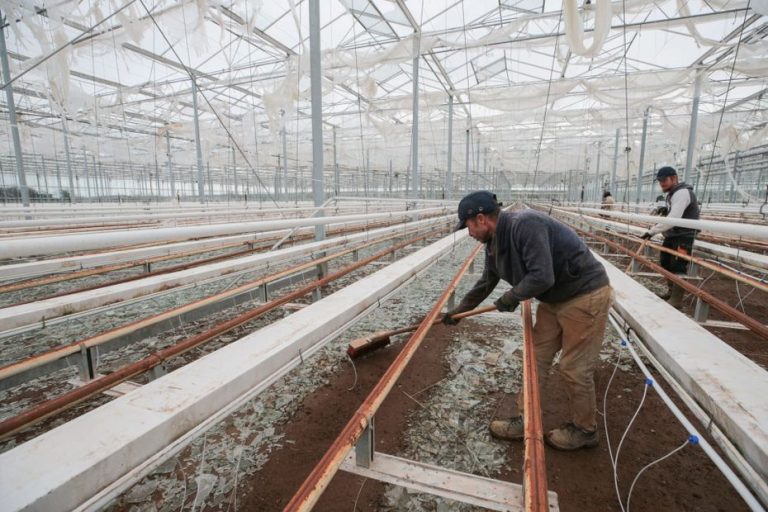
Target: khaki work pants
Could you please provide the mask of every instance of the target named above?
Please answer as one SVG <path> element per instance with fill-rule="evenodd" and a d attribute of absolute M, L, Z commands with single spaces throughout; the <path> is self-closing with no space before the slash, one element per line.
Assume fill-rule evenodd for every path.
<path fill-rule="evenodd" d="M 581 429 L 591 431 L 596 429 L 596 402 L 594 378 L 594 371 L 598 360 L 613 294 L 609 285 L 560 303 L 539 303 L 533 331 L 534 347 L 540 386 L 544 382 L 556 353 L 562 350 L 559 366 L 559 370 L 565 381 L 570 407 L 571 421 Z M 523 412 L 523 399 L 521 390 L 517 399 L 518 410 Z"/>

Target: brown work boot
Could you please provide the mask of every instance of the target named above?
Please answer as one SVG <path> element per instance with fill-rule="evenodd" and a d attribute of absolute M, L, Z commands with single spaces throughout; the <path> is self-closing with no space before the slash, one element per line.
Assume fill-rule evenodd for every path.
<path fill-rule="evenodd" d="M 683 300 L 684 290 L 681 286 L 677 285 L 673 285 L 668 302 L 668 304 L 677 309 L 681 311 L 683 304 Z"/>
<path fill-rule="evenodd" d="M 490 427 L 490 431 L 492 436 L 498 439 L 513 441 L 522 440 L 524 437 L 524 425 L 522 416 L 517 416 L 507 420 L 496 420 L 491 422 Z"/>
<path fill-rule="evenodd" d="M 595 447 L 599 444 L 599 440 L 597 431 L 586 431 L 581 429 L 571 422 L 562 425 L 560 428 L 549 431 L 544 438 L 547 444 L 554 448 L 561 450 L 575 450 L 583 448 L 591 448 Z"/>

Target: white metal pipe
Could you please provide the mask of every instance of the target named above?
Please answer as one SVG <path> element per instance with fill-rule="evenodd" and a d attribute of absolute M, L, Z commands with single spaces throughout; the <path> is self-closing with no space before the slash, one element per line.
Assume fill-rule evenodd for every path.
<path fill-rule="evenodd" d="M 638 222 L 647 222 L 653 224 L 662 224 L 706 231 L 714 233 L 725 234 L 755 239 L 768 240 L 768 226 L 745 223 L 741 223 L 707 220 L 701 220 L 681 219 L 638 214 L 631 214 L 615 211 L 602 210 L 590 208 L 569 207 L 561 208 L 595 215 L 596 214 L 603 215 L 615 218 Z"/>
<path fill-rule="evenodd" d="M 693 320 L 673 308 L 622 271 L 596 255 L 603 264 L 614 289 L 614 308 L 643 340 L 648 349 L 673 378 L 693 397 L 726 434 L 761 478 L 768 479 L 768 403 L 764 398 L 768 393 L 768 372 L 724 342 Z"/>
<path fill-rule="evenodd" d="M 630 340 L 624 340 L 633 359 L 647 379 L 651 379 L 654 383 L 652 387 L 689 434 L 696 436 L 699 444 L 705 453 L 716 466 L 746 503 L 752 511 L 764 512 L 764 509 L 742 481 L 715 450 L 706 439 L 687 418 L 658 383 L 636 352 Z M 705 424 L 711 424 L 711 418 L 698 408 L 697 418 Z M 625 334 L 613 317 L 609 315 L 609 319 L 613 328 L 621 337 Z M 675 388 L 682 399 L 684 394 L 686 404 L 695 403 L 682 388 Z M 765 488 L 765 482 L 755 475 L 756 480 L 752 481 L 753 488 L 761 486 Z M 728 453 L 734 448 L 721 446 L 721 448 Z M 655 367 L 658 369 L 662 366 L 656 361 Z M 713 425 L 707 428 L 718 428 Z M 697 413 L 696 409 L 691 412 Z"/>
<path fill-rule="evenodd" d="M 403 229 L 402 224 L 365 232 L 337 237 L 269 252 L 251 255 L 192 268 L 98 288 L 0 309 L 0 331 L 7 330 L 112 303 L 131 299 L 173 287 L 244 269 L 256 270 L 276 261 L 286 261 L 318 251 L 322 251 L 341 244 L 362 240 Z M 444 222 L 453 216 L 408 223 L 408 228 Z"/>
<path fill-rule="evenodd" d="M 128 477 L 156 455 L 255 388 L 262 389 L 313 353 L 346 326 L 427 268 L 468 236 L 465 231 L 446 237 L 331 295 L 160 378 L 0 455 L 0 493 L 3 497 L 3 507 L 10 510 L 55 509 L 72 510 L 117 480 Z"/>
<path fill-rule="evenodd" d="M 234 216 L 240 223 L 244 216 L 263 216 L 270 215 L 275 216 L 287 213 L 298 213 L 308 211 L 314 212 L 318 209 L 306 208 L 294 208 L 282 210 L 272 209 L 267 210 L 251 209 L 221 210 L 175 213 L 161 213 L 130 215 L 121 214 L 105 217 L 103 213 L 93 218 L 78 216 L 74 218 L 51 218 L 27 220 L 14 220 L 0 221 L 0 229 L 46 227 L 51 226 L 86 225 L 107 225 L 116 223 L 139 222 L 150 222 L 161 220 L 192 219 L 202 223 L 207 219 L 215 217 L 223 217 Z M 359 209 L 354 206 L 345 206 L 325 207 L 324 210 L 343 211 L 355 211 Z M 384 208 L 377 208 L 375 210 L 388 211 Z"/>
<path fill-rule="evenodd" d="M 727 247 L 698 240 L 695 240 L 693 248 L 738 262 L 754 266 L 768 270 L 768 256 L 748 251 L 738 248 Z M 646 232 L 644 228 L 596 217 L 588 216 L 558 208 L 553 209 L 564 215 L 587 222 L 588 224 L 606 227 L 614 230 L 619 233 L 627 233 L 636 235 L 640 235 Z"/>
<path fill-rule="evenodd" d="M 312 228 L 306 227 L 281 230 L 213 238 L 130 249 L 42 260 L 1 266 L 0 282 L 5 281 L 84 269 L 135 261 L 204 249 L 214 250 L 221 247 L 257 242 L 264 239 L 294 233 L 305 233 Z M 331 224 L 329 228 L 365 228 L 365 223 L 358 222 Z"/>
<path fill-rule="evenodd" d="M 259 232 L 303 226 L 313 226 L 361 220 L 388 219 L 400 219 L 430 213 L 447 213 L 443 207 L 418 210 L 367 214 L 362 214 L 294 219 L 274 220 L 181 227 L 131 230 L 41 237 L 29 237 L 21 239 L 6 239 L 0 246 L 0 259 L 62 253 L 74 251 L 83 251 L 146 243 L 175 241 L 248 232 Z"/>

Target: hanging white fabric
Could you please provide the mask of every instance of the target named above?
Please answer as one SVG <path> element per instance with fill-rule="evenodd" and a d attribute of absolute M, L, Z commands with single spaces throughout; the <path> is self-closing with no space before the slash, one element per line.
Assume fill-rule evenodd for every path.
<path fill-rule="evenodd" d="M 564 8 L 563 14 L 565 19 L 565 35 L 572 52 L 577 55 L 587 57 L 593 57 L 599 54 L 610 30 L 612 17 L 612 9 L 610 0 L 596 0 L 594 27 L 592 37 L 592 42 L 589 47 L 585 47 L 584 40 L 583 20 L 578 10 L 576 0 L 564 0 L 563 8 Z"/>

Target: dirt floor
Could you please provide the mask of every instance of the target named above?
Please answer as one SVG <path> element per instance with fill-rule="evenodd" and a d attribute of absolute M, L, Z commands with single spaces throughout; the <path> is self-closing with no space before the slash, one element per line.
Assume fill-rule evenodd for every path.
<path fill-rule="evenodd" d="M 397 343 L 357 361 L 358 381 L 351 392 L 354 376 L 350 368 L 342 368 L 337 377 L 309 396 L 289 423 L 280 426 L 288 442 L 271 454 L 268 462 L 241 490 L 238 505 L 241 510 L 260 511 L 281 510 L 298 488 L 402 346 Z M 733 511 L 748 510 L 745 505 L 699 447 L 691 445 L 645 472 L 632 493 L 631 510 L 698 511 Z M 376 450 L 397 455 L 407 446 L 400 432 L 419 407 L 407 394 L 420 393 L 445 377 L 450 372 L 442 356 L 458 331 L 483 329 L 469 319 L 451 330 L 440 326 L 433 329 L 376 416 Z M 546 448 L 548 487 L 557 494 L 562 511 L 604 511 L 619 510 L 605 432 L 599 426 L 601 441 L 599 448 L 574 452 L 561 452 Z M 618 466 L 618 485 L 624 500 L 634 477 L 642 467 L 684 443 L 688 435 L 654 392 L 649 389 L 643 406 L 621 450 Z M 393 510 L 384 505 L 383 495 L 388 487 L 384 484 L 339 471 L 314 510 L 323 511 L 358 510 L 362 511 Z M 643 394 L 645 380 L 635 365 L 631 364 L 626 369 L 617 371 L 608 394 L 607 413 L 611 443 L 614 451 Z M 554 428 L 567 417 L 568 407 L 561 378 L 554 372 L 543 389 L 544 428 Z M 509 451 L 510 463 L 499 468 L 494 478 L 520 483 L 522 479 L 523 443 L 504 443 L 496 440 Z M 602 398 L 616 360 L 603 361 L 597 372 L 598 409 L 602 409 Z M 496 418 L 512 414 L 514 401 L 510 395 L 496 394 L 486 398 L 495 403 Z"/>

